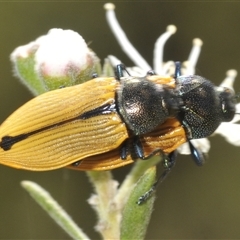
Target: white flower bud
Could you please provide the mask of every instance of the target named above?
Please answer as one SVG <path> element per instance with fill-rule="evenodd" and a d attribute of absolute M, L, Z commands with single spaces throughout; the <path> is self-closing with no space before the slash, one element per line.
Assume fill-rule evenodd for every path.
<path fill-rule="evenodd" d="M 42 75 L 54 76 L 59 77 L 67 75 L 70 71 L 75 70 L 77 75 L 83 70 L 90 64 L 92 64 L 94 57 L 92 53 L 89 49 L 85 41 L 78 33 L 71 30 L 51 29 L 46 36 L 41 37 L 36 40 L 36 42 L 39 46 L 37 52 L 36 50 L 35 59 L 36 63 L 35 67 L 36 71 L 40 71 Z"/>
<path fill-rule="evenodd" d="M 19 61 L 26 61 L 32 58 L 32 65 L 33 69 L 29 69 L 29 64 L 25 67 L 28 73 L 33 72 L 35 76 L 31 79 L 35 77 L 43 86 L 46 91 L 58 88 L 64 86 L 68 86 L 83 82 L 92 78 L 92 74 L 96 71 L 96 65 L 99 61 L 95 54 L 89 49 L 85 41 L 78 33 L 71 30 L 51 29 L 47 34 L 38 38 L 34 41 L 24 46 L 18 47 L 11 55 L 11 59 L 15 65 L 17 75 L 28 84 L 27 76 L 23 76 L 21 69 L 18 69 L 21 64 L 18 64 Z M 29 85 L 30 89 L 36 86 L 30 86 Z"/>

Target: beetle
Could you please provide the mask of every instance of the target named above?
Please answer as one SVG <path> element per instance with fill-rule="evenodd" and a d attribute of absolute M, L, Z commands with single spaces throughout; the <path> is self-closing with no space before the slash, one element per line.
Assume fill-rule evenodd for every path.
<path fill-rule="evenodd" d="M 120 149 L 120 159 L 127 159 L 129 155 L 129 148 L 128 139 L 132 141 L 131 145 L 137 158 L 145 159 L 154 154 L 145 155 L 140 139 L 142 135 L 152 132 L 159 126 L 169 118 L 175 116 L 179 108 L 179 103 L 182 99 L 175 97 L 175 79 L 150 74 L 145 77 L 122 77 L 122 67 L 119 65 L 117 78 L 95 78 L 82 84 L 70 87 L 63 88 L 45 93 L 31 100 L 17 110 L 8 118 L 3 123 L 0 127 L 0 162 L 5 165 L 17 168 L 29 170 L 40 171 L 51 170 L 67 166 L 80 160 L 106 153 Z M 120 165 L 111 163 L 110 170 Z M 93 169 L 96 164 L 94 160 Z M 86 170 L 90 169 L 86 166 Z"/>
<path fill-rule="evenodd" d="M 176 61 L 176 68 L 174 77 L 175 81 L 175 85 L 174 88 L 175 96 L 180 102 L 178 105 L 179 111 L 176 111 L 174 119 L 167 118 L 165 123 L 161 124 L 151 132 L 143 134 L 139 139 L 143 148 L 143 151 L 149 155 L 156 149 L 161 149 L 166 154 L 170 154 L 179 146 L 184 142 L 188 142 L 193 159 L 198 166 L 202 166 L 205 161 L 203 154 L 191 144 L 191 139 L 205 138 L 210 136 L 222 122 L 227 122 L 233 119 L 235 112 L 236 99 L 233 91 L 227 88 L 217 87 L 210 81 L 203 77 L 196 75 L 189 75 L 185 76 L 181 75 L 180 67 L 180 63 Z M 112 165 L 115 167 L 125 165 L 135 160 L 139 157 L 129 155 L 125 161 L 121 161 L 124 159 L 119 155 L 120 147 L 111 152 L 93 156 L 83 159 L 78 164 L 68 167 L 80 170 L 91 169 L 95 170 L 112 169 Z M 168 173 L 175 163 L 175 159 L 173 157 L 166 165 L 166 170 Z M 167 148 L 163 141 L 167 139 L 171 139 L 172 148 Z M 171 138 L 168 136 L 174 136 L 176 133 L 178 137 L 177 139 Z M 151 138 L 153 134 L 157 139 Z M 101 159 L 102 160 L 97 163 L 97 159 Z M 147 149 L 147 145 L 152 147 Z M 165 128 L 167 126 L 170 128 Z"/>
<path fill-rule="evenodd" d="M 231 121 L 234 117 L 236 100 L 234 92 L 227 88 L 216 87 L 212 82 L 198 75 L 194 75 L 182 76 L 180 70 L 180 63 L 176 62 L 174 95 L 180 102 L 177 107 L 179 111 L 175 111 L 175 115 L 174 118 L 167 118 L 165 122 L 161 124 L 151 132 L 144 133 L 139 137 L 140 145 L 144 153 L 150 156 L 154 153 L 170 154 L 170 157 L 166 157 L 163 162 L 165 169 L 151 189 L 139 198 L 137 203 L 142 204 L 152 193 L 156 189 L 157 185 L 163 181 L 169 173 L 175 164 L 176 158 L 175 153 L 178 146 L 185 142 L 189 143 L 190 150 L 194 160 L 198 166 L 202 166 L 205 160 L 203 154 L 191 144 L 191 139 L 203 138 L 211 135 L 221 123 Z M 88 157 L 68 167 L 80 170 L 109 170 L 113 168 L 123 166 L 132 162 L 139 157 L 139 155 L 135 156 L 129 155 L 123 162 L 123 158 L 119 153 L 121 149 L 120 147 L 112 150 L 112 151 Z M 168 140 L 166 145 L 164 145 L 164 140 Z M 156 153 L 155 149 L 162 149 Z M 137 151 L 131 151 L 131 153 L 135 153 Z"/>
<path fill-rule="evenodd" d="M 145 77 L 123 77 L 123 65 L 118 65 L 116 78 L 95 78 L 83 84 L 48 92 L 30 101 L 19 109 L 4 122 L 0 128 L 1 143 L 0 160 L 3 164 L 13 167 L 39 171 L 55 169 L 74 163 L 74 168 L 81 170 L 108 170 L 128 164 L 139 158 L 146 159 L 155 154 L 163 152 L 168 154 L 184 142 L 188 141 L 195 160 L 198 165 L 203 165 L 203 159 L 200 152 L 192 146 L 190 139 L 206 137 L 212 134 L 222 121 L 229 121 L 233 118 L 235 111 L 235 106 L 233 94 L 229 89 L 219 90 L 208 80 L 199 76 L 180 76 L 180 64 L 176 63 L 175 78 L 160 77 L 151 72 Z M 173 165 L 174 161 L 166 164 L 168 172 Z M 164 140 L 171 144 L 164 146 Z M 176 132 L 177 138 L 169 138 L 170 135 L 174 137 Z M 208 101 L 211 105 L 203 104 Z"/>

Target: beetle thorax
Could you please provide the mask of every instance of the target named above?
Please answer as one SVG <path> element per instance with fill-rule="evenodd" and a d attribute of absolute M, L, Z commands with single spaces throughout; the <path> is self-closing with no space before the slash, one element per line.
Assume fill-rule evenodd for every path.
<path fill-rule="evenodd" d="M 121 78 L 121 87 L 117 93 L 117 102 L 119 113 L 130 130 L 133 131 L 134 135 L 139 135 L 144 134 L 153 130 L 160 124 L 164 122 L 169 115 L 168 104 L 166 100 L 169 94 L 167 90 L 161 85 L 156 84 L 144 78 L 129 77 L 127 78 Z"/>

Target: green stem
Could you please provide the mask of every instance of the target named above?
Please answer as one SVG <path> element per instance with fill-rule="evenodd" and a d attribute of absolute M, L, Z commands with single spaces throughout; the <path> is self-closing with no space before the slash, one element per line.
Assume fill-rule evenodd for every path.
<path fill-rule="evenodd" d="M 94 195 L 90 198 L 89 203 L 95 210 L 97 213 L 99 220 L 98 224 L 95 228 L 103 237 L 103 239 L 113 239 L 115 240 L 120 239 L 120 226 L 121 214 L 119 206 L 118 208 L 118 203 L 114 200 L 117 193 L 118 182 L 112 179 L 112 174 L 108 171 L 103 172 L 93 171 L 86 172 L 87 173 L 93 186 L 94 186 L 96 195 Z"/>

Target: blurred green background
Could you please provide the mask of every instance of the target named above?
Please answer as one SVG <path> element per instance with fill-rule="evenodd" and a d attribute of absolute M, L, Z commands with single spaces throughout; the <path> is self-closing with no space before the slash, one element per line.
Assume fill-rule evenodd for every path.
<path fill-rule="evenodd" d="M 220 137 L 211 137 L 212 146 L 209 155 L 207 163 L 201 168 L 196 167 L 189 156 L 180 156 L 175 168 L 165 182 L 158 188 L 155 208 L 147 234 L 146 239 L 227 239 L 240 238 L 240 148 L 233 147 Z M 203 50 L 197 66 L 197 73 L 210 79 L 217 84 L 223 80 L 228 69 L 235 68 L 240 72 L 240 3 L 235 2 L 163 2 L 115 1 L 117 17 L 130 40 L 150 64 L 152 64 L 153 48 L 156 39 L 165 29 L 168 24 L 175 24 L 179 31 L 169 39 L 165 47 L 164 60 L 186 60 L 190 51 L 193 38 L 198 37 L 204 41 Z M 32 97 L 26 88 L 20 84 L 13 75 L 9 57 L 10 53 L 18 46 L 23 45 L 46 33 L 51 28 L 71 29 L 79 32 L 101 59 L 110 54 L 117 56 L 129 67 L 132 63 L 121 50 L 110 31 L 105 19 L 105 14 L 102 1 L 74 2 L 13 2 L 0 2 L 0 83 L 0 123 L 16 109 Z M 75 171 L 64 169 L 48 172 L 31 172 L 12 169 L 4 166 L 0 166 L 0 239 L 70 239 L 29 196 L 20 186 L 20 180 L 34 180 L 48 190 L 70 214 L 74 219 L 92 239 L 100 239 L 99 235 L 92 229 L 97 220 L 95 214 L 86 201 L 92 193 L 92 189 L 84 172 Z M 112 172 L 120 182 L 125 177 L 131 166 L 127 166 Z M 235 85 L 238 92 L 240 91 L 240 75 Z"/>

